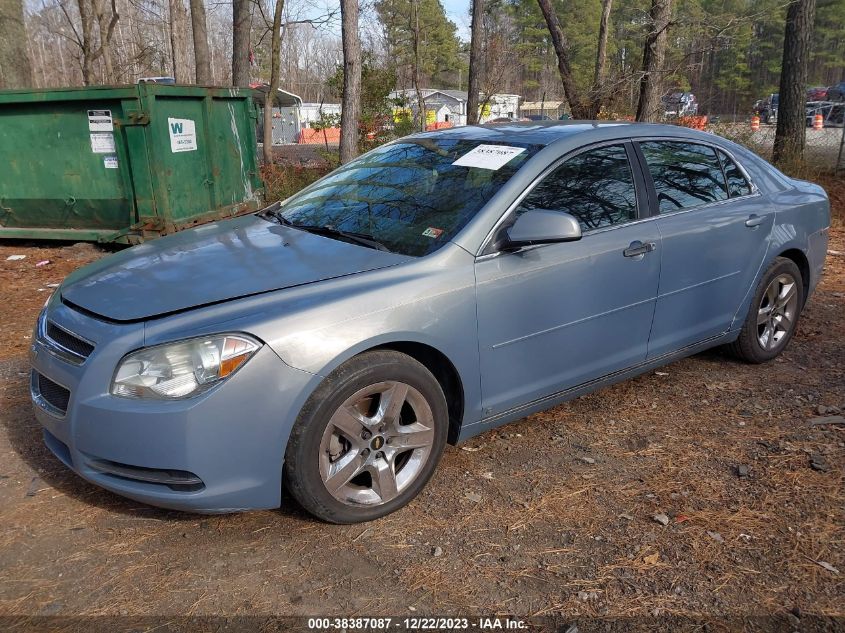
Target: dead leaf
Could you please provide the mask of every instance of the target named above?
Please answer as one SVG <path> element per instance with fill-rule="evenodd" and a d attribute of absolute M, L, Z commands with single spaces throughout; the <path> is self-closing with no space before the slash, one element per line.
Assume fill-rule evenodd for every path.
<path fill-rule="evenodd" d="M 818 565 L 831 572 L 837 574 L 839 574 L 839 570 L 835 567 L 829 563 L 824 561 L 815 561 Z"/>
<path fill-rule="evenodd" d="M 648 565 L 654 565 L 658 563 L 660 557 L 659 552 L 657 552 L 651 555 L 643 557 L 643 562 Z"/>

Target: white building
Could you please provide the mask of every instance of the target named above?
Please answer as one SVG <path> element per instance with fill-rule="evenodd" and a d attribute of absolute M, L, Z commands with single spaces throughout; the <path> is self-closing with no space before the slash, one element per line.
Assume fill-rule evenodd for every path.
<path fill-rule="evenodd" d="M 310 123 L 319 121 L 321 117 L 321 112 L 325 116 L 335 116 L 337 119 L 337 125 L 339 125 L 339 119 L 341 112 L 341 104 L 327 103 L 302 103 L 299 107 L 299 120 L 302 128 L 310 127 Z"/>
<path fill-rule="evenodd" d="M 311 103 L 304 103 L 298 95 L 279 88 L 274 101 L 272 120 L 272 133 L 273 145 L 296 144 L 299 139 L 301 130 L 310 128 L 312 122 L 320 121 L 320 113 L 327 115 L 338 115 L 338 126 L 341 109 L 341 104 Z M 266 94 L 269 88 L 266 84 L 254 84 L 250 86 L 257 91 Z M 263 115 L 258 120 L 258 136 L 259 142 L 263 137 Z M 257 101 L 259 108 L 264 108 L 264 99 L 262 95 Z"/>
<path fill-rule="evenodd" d="M 450 123 L 454 126 L 466 125 L 468 93 L 463 91 L 444 89 L 427 89 L 420 90 L 425 104 L 427 123 Z M 502 117 L 516 117 L 518 112 L 519 95 L 509 94 L 494 94 L 489 99 L 481 114 L 480 121 L 482 122 Z M 401 99 L 404 103 L 411 116 L 415 116 L 418 108 L 417 95 L 414 89 L 395 90 L 389 94 L 389 99 Z M 479 95 L 479 103 L 484 103 L 484 95 Z"/>

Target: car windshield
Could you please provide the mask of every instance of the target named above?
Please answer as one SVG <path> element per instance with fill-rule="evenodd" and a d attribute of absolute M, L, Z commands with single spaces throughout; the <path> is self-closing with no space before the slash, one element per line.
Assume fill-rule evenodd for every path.
<path fill-rule="evenodd" d="M 343 239 L 342 233 L 363 237 L 393 252 L 414 256 L 422 256 L 437 250 L 466 225 L 482 207 L 541 146 L 515 143 L 499 144 L 475 140 L 444 138 L 409 138 L 377 149 L 340 168 L 286 201 L 276 214 L 286 223 L 314 229 L 321 226 L 323 234 Z"/>

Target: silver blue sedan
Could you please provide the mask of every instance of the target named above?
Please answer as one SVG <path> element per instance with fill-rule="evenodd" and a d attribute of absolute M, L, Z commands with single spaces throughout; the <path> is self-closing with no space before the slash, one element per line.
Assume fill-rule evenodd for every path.
<path fill-rule="evenodd" d="M 396 510 L 415 498 L 431 476 L 446 445 L 713 346 L 726 345 L 742 360 L 760 364 L 780 354 L 792 338 L 802 309 L 820 279 L 828 240 L 829 202 L 820 186 L 789 178 L 749 151 L 716 136 L 667 125 L 573 123 L 473 126 L 411 136 L 379 148 L 335 171 L 300 193 L 259 213 L 186 231 L 112 255 L 70 275 L 39 316 L 32 352 L 31 393 L 47 445 L 66 466 L 102 488 L 154 505 L 203 513 L 279 507 L 284 485 L 304 508 L 324 520 L 341 523 L 371 520 Z"/>

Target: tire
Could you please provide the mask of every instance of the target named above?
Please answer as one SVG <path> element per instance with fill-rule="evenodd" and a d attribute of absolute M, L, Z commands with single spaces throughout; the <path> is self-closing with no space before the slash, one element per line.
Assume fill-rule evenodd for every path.
<path fill-rule="evenodd" d="M 331 373 L 314 392 L 300 413 L 292 431 L 285 454 L 284 480 L 290 493 L 309 513 L 327 522 L 349 524 L 373 520 L 394 512 L 408 503 L 423 489 L 433 473 L 445 447 L 449 420 L 446 400 L 438 381 L 427 368 L 409 356 L 394 351 L 378 350 L 356 356 Z"/>
<path fill-rule="evenodd" d="M 796 264 L 788 258 L 777 257 L 762 277 L 754 295 L 738 339 L 729 346 L 732 353 L 739 358 L 750 363 L 763 363 L 777 357 L 786 347 L 796 331 L 800 314 L 804 304 L 804 289 L 802 275 Z"/>

